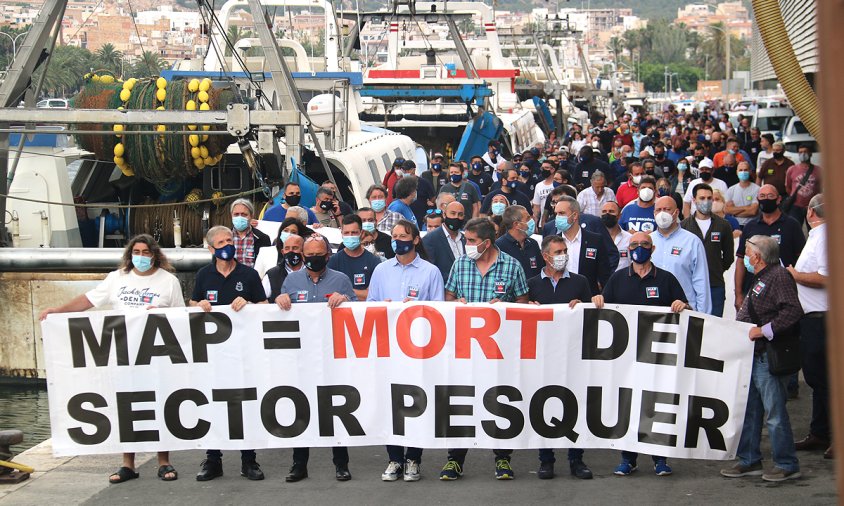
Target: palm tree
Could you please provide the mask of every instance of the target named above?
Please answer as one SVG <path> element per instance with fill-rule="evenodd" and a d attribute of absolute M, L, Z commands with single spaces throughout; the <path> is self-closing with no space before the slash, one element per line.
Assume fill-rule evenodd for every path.
<path fill-rule="evenodd" d="M 94 56 L 86 49 L 70 46 L 56 46 L 44 82 L 43 91 L 53 96 L 69 96 L 75 93 L 82 85 L 84 75 L 89 72 L 94 65 Z M 32 81 L 37 81 L 42 73 L 44 68 L 39 68 L 35 73 Z"/>
<path fill-rule="evenodd" d="M 623 42 L 621 38 L 617 37 L 611 37 L 608 43 L 607 48 L 613 55 L 614 61 L 618 62 L 620 60 L 620 56 L 624 48 Z"/>
<path fill-rule="evenodd" d="M 140 78 L 158 76 L 160 71 L 168 67 L 170 65 L 161 56 L 160 54 L 154 51 L 144 51 L 137 61 L 134 63 L 132 71 L 133 77 Z"/>
<path fill-rule="evenodd" d="M 233 25 L 228 27 L 227 36 L 228 40 L 233 48 L 239 40 L 249 37 L 252 35 L 250 30 L 237 26 Z M 231 50 L 227 44 L 224 52 L 225 56 L 231 56 Z"/>
<path fill-rule="evenodd" d="M 630 61 L 633 61 L 634 50 L 640 50 L 641 40 L 641 30 L 628 30 L 622 34 L 622 44 L 624 48 L 628 51 Z"/>
<path fill-rule="evenodd" d="M 118 76 L 121 72 L 122 63 L 123 57 L 123 53 L 115 49 L 114 45 L 110 43 L 107 43 L 102 46 L 94 53 L 99 67 L 103 69 L 108 70 Z"/>

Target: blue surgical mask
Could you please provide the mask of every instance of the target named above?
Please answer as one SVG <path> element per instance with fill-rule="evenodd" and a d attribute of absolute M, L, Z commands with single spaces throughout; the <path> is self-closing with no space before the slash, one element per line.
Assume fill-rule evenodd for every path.
<path fill-rule="evenodd" d="M 755 274 L 755 270 L 754 266 L 750 263 L 749 256 L 745 254 L 743 262 L 745 267 L 748 273 Z"/>
<path fill-rule="evenodd" d="M 412 241 L 396 240 L 392 240 L 391 245 L 394 252 L 398 255 L 403 255 L 408 253 L 412 250 L 414 246 Z"/>
<path fill-rule="evenodd" d="M 146 272 L 151 269 L 152 265 L 152 258 L 147 256 L 139 255 L 132 255 L 132 262 L 135 268 L 140 272 Z"/>
<path fill-rule="evenodd" d="M 230 260 L 234 258 L 236 251 L 234 244 L 228 244 L 221 248 L 216 248 L 214 252 L 214 256 L 219 259 L 224 260 Z"/>
<path fill-rule="evenodd" d="M 688 166 L 687 164 L 678 164 L 677 167 L 678 171 L 683 172 L 684 172 L 687 170 Z"/>
<path fill-rule="evenodd" d="M 750 178 L 750 173 L 747 171 L 739 171 L 737 174 L 739 180 L 742 181 L 748 181 Z"/>
<path fill-rule="evenodd" d="M 560 232 L 565 232 L 571 228 L 571 224 L 566 216 L 559 216 L 559 215 L 555 217 L 555 225 L 556 229 Z"/>
<path fill-rule="evenodd" d="M 530 219 L 527 223 L 527 228 L 526 232 L 528 236 L 534 235 L 536 223 L 533 219 Z"/>
<path fill-rule="evenodd" d="M 362 225 L 362 230 L 370 233 L 375 231 L 376 227 L 375 223 L 373 222 L 363 222 Z"/>
<path fill-rule="evenodd" d="M 386 201 L 382 199 L 377 199 L 379 200 L 371 200 L 370 203 L 371 207 L 374 211 L 379 212 L 383 210 L 386 206 Z"/>
<path fill-rule="evenodd" d="M 650 258 L 652 253 L 652 249 L 641 246 L 639 246 L 630 252 L 630 256 L 633 262 L 640 264 L 645 264 Z"/>
<path fill-rule="evenodd" d="M 343 236 L 342 239 L 343 244 L 346 249 L 353 250 L 357 249 L 360 245 L 361 241 L 360 236 Z"/>
<path fill-rule="evenodd" d="M 232 218 L 232 222 L 235 229 L 240 232 L 246 230 L 249 225 L 249 221 L 246 217 L 240 216 L 235 216 Z"/>
<path fill-rule="evenodd" d="M 291 235 L 291 233 L 284 231 L 283 231 L 279 234 L 279 238 L 282 244 L 283 245 Z"/>
<path fill-rule="evenodd" d="M 498 216 L 502 215 L 506 207 L 506 204 L 501 202 L 496 202 L 491 204 L 491 210 L 493 214 Z"/>

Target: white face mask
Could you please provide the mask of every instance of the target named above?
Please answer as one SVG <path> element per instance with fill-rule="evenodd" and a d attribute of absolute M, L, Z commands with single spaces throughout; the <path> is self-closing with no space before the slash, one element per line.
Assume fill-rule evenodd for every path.
<path fill-rule="evenodd" d="M 555 271 L 564 271 L 566 268 L 568 260 L 568 254 L 561 254 L 553 257 L 553 263 L 552 265 Z"/>
<path fill-rule="evenodd" d="M 472 245 L 466 244 L 465 248 L 466 254 L 470 259 L 475 260 L 479 259 L 482 255 L 484 251 L 479 251 L 478 245 Z"/>
<path fill-rule="evenodd" d="M 632 176 L 632 181 L 634 185 L 638 185 L 641 183 L 642 175 Z"/>
<path fill-rule="evenodd" d="M 377 252 L 374 243 L 373 244 L 369 244 L 365 246 L 364 247 L 365 250 L 373 254 L 377 254 Z"/>
<path fill-rule="evenodd" d="M 655 214 L 655 219 L 657 226 L 661 229 L 667 229 L 673 224 L 674 220 L 673 216 L 667 212 L 663 211 Z"/>
<path fill-rule="evenodd" d="M 644 202 L 650 202 L 654 197 L 654 190 L 648 187 L 640 189 L 638 193 L 640 200 Z"/>
<path fill-rule="evenodd" d="M 803 163 L 807 163 L 810 161 L 811 157 L 809 154 L 805 153 L 800 153 L 798 156 L 800 162 Z"/>

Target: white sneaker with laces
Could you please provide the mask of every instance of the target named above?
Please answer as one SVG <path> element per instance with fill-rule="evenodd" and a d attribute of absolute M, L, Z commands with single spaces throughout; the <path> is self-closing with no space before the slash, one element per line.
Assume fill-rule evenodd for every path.
<path fill-rule="evenodd" d="M 407 460 L 406 462 L 404 474 L 404 481 L 419 481 L 421 478 L 420 469 L 420 465 L 415 461 L 411 460 Z"/>
<path fill-rule="evenodd" d="M 402 473 L 402 465 L 399 463 L 394 461 L 390 461 L 386 469 L 382 474 L 382 481 L 396 481 Z"/>

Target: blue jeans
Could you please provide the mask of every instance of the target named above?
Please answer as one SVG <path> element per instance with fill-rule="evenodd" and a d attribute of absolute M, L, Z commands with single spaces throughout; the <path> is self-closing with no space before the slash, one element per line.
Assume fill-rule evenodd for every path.
<path fill-rule="evenodd" d="M 622 451 L 622 462 L 636 463 L 639 454 L 636 452 Z M 667 457 L 657 456 L 651 456 L 654 463 L 661 461 L 667 461 Z"/>
<path fill-rule="evenodd" d="M 406 459 L 407 460 L 415 461 L 417 463 L 421 463 L 421 456 L 423 451 L 421 448 L 409 447 L 405 448 L 401 446 L 391 445 L 387 445 L 387 450 L 390 461 L 404 464 Z"/>
<path fill-rule="evenodd" d="M 723 316 L 724 307 L 725 303 L 725 286 L 711 286 L 710 288 L 712 303 L 712 308 L 711 315 L 719 317 Z"/>
<path fill-rule="evenodd" d="M 789 472 L 799 471 L 799 464 L 795 451 L 793 435 L 788 414 L 786 409 L 787 395 L 786 385 L 788 378 L 770 375 L 768 367 L 767 352 L 754 355 L 752 372 L 745 417 L 737 453 L 741 465 L 748 466 L 758 463 L 762 460 L 760 445 L 763 420 L 767 413 L 767 425 L 775 466 Z"/>
<path fill-rule="evenodd" d="M 553 449 L 539 449 L 539 457 L 540 463 L 555 463 L 556 461 Z M 584 449 L 570 448 L 568 451 L 568 461 L 582 460 Z"/>

